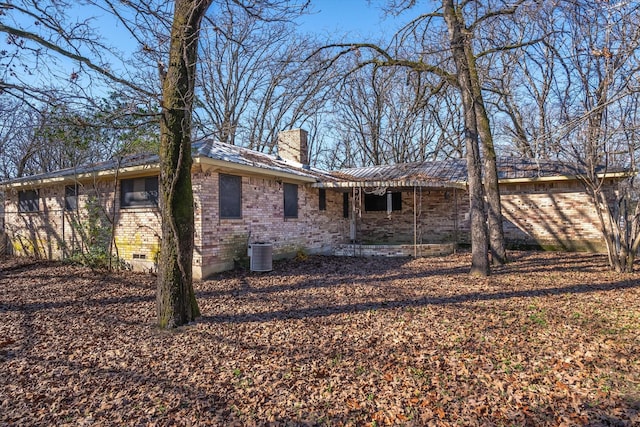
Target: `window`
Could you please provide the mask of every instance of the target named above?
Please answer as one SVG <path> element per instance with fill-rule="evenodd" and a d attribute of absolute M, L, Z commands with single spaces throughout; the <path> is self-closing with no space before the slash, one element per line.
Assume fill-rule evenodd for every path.
<path fill-rule="evenodd" d="M 37 190 L 27 190 L 23 191 L 18 191 L 18 211 L 22 213 L 29 212 L 39 212 L 39 194 Z"/>
<path fill-rule="evenodd" d="M 242 178 L 239 176 L 220 174 L 219 177 L 219 214 L 220 218 L 242 218 Z"/>
<path fill-rule="evenodd" d="M 373 194 L 365 194 L 365 211 L 388 211 L 388 204 L 389 194 L 391 197 L 391 210 L 396 211 L 401 210 L 402 205 L 401 200 L 401 192 L 395 192 L 393 193 L 388 193 L 384 195 L 380 196 Z"/>
<path fill-rule="evenodd" d="M 121 180 L 121 196 L 120 201 L 122 207 L 153 206 L 158 206 L 158 176 L 154 177 L 149 177 L 130 179 L 125 179 Z"/>
<path fill-rule="evenodd" d="M 287 183 L 283 184 L 284 196 L 284 218 L 298 218 L 298 186 L 295 184 L 290 184 Z"/>
<path fill-rule="evenodd" d="M 78 209 L 78 201 L 77 197 L 78 195 L 78 189 L 77 185 L 65 186 L 65 211 L 73 211 Z"/>
<path fill-rule="evenodd" d="M 345 192 L 344 194 L 343 192 L 343 217 L 345 218 L 349 218 L 349 193 Z"/>
<path fill-rule="evenodd" d="M 326 190 L 322 188 L 320 189 L 319 190 L 319 210 L 322 211 L 326 211 Z"/>

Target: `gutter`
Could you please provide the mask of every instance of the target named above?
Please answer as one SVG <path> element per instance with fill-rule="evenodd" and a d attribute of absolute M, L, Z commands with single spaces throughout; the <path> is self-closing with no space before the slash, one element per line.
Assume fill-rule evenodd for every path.
<path fill-rule="evenodd" d="M 317 188 L 328 188 L 332 189 L 370 187 L 414 187 L 447 188 L 455 188 L 466 189 L 467 187 L 466 183 L 462 182 L 447 182 L 433 181 L 411 180 L 384 180 L 382 181 L 349 181 L 327 182 L 317 182 L 311 186 Z"/>

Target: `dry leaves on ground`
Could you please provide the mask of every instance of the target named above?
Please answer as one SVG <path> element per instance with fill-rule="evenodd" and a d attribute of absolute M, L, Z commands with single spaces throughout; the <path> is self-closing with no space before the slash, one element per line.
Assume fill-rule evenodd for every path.
<path fill-rule="evenodd" d="M 106 274 L 64 264 L 12 259 L 0 259 L 0 425 L 409 425 L 559 425 L 640 425 L 640 274 L 617 275 L 606 271 L 606 259 L 593 254 L 514 253 L 515 260 L 488 278 L 470 278 L 466 273 L 470 260 L 466 254 L 442 258 L 405 259 L 311 257 L 306 260 L 279 262 L 271 273 L 228 272 L 195 284 L 203 318 L 194 325 L 167 332 L 154 327 L 154 276 L 129 273 Z"/>

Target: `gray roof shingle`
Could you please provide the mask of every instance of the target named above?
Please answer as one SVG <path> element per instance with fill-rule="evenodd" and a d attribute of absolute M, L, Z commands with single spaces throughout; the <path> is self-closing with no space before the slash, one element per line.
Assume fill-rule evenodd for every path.
<path fill-rule="evenodd" d="M 210 140 L 196 142 L 192 144 L 192 154 L 194 158 L 201 157 L 228 162 L 234 165 L 249 166 L 274 172 L 293 175 L 308 178 L 331 180 L 335 179 L 331 175 L 315 168 L 305 167 L 283 160 L 276 156 L 266 154 L 240 147 Z M 67 178 L 100 172 L 145 165 L 154 166 L 160 161 L 157 153 L 145 153 L 130 155 L 90 164 L 34 175 L 17 178 L 0 183 L 0 185 L 16 184 L 58 178 Z"/>

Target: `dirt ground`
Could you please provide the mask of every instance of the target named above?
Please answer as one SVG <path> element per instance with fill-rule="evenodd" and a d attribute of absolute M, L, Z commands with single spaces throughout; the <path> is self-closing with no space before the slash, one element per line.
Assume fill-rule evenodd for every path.
<path fill-rule="evenodd" d="M 272 273 L 227 272 L 195 285 L 203 318 L 196 323 L 172 332 L 155 328 L 155 277 L 131 272 L 108 274 L 63 264 L 20 259 L 0 259 L 0 425 L 160 425 L 248 425 L 368 425 L 623 426 L 640 425 L 640 274 L 617 275 L 606 270 L 606 258 L 596 255 L 523 252 L 513 254 L 514 261 L 487 278 L 471 278 L 466 274 L 470 259 L 467 253 L 444 258 L 402 259 L 316 257 L 275 263 Z"/>

